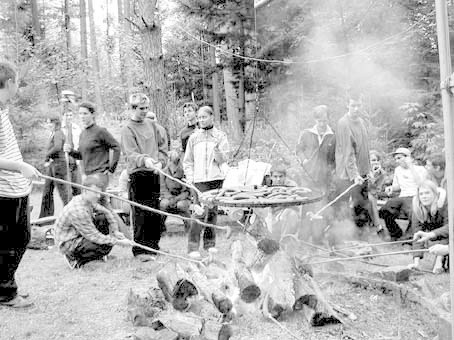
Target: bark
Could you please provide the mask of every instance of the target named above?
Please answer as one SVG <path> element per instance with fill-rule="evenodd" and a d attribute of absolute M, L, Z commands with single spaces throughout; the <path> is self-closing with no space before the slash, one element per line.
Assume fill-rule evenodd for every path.
<path fill-rule="evenodd" d="M 87 34 L 86 4 L 86 0 L 80 0 L 79 4 L 80 8 L 80 37 L 81 51 L 82 69 L 81 90 L 82 100 L 85 101 L 87 100 L 87 94 L 88 84 L 87 79 L 88 57 Z"/>
<path fill-rule="evenodd" d="M 125 69 L 125 74 L 127 90 L 127 100 L 133 89 L 133 80 L 131 75 L 132 59 L 130 48 L 126 45 L 124 57 Z M 123 0 L 124 10 L 124 18 L 130 19 L 131 17 L 131 7 L 130 0 Z M 129 22 L 125 19 L 123 21 L 123 33 L 127 40 L 130 36 L 131 30 L 131 26 Z"/>
<path fill-rule="evenodd" d="M 157 10 L 157 0 L 139 0 L 141 12 L 139 20 L 140 20 L 142 47 L 142 54 L 144 65 L 144 86 L 151 99 L 151 110 L 156 113 L 158 120 L 162 126 L 168 126 L 168 119 L 166 103 L 166 82 L 164 66 L 164 60 L 162 48 L 162 41 L 161 24 Z"/>
<path fill-rule="evenodd" d="M 93 0 L 88 0 L 88 10 L 90 30 L 90 44 L 92 65 L 94 77 L 95 97 L 96 95 L 97 112 L 103 114 L 104 112 L 104 107 L 101 93 L 100 82 L 100 72 L 99 59 L 97 49 L 97 44 L 95 24 L 94 17 L 93 4 Z"/>
<path fill-rule="evenodd" d="M 123 45 L 124 39 L 124 32 L 120 31 L 123 29 L 125 20 L 124 17 L 123 5 L 122 0 L 117 0 L 118 22 L 118 26 L 121 30 L 117 30 L 118 40 L 119 53 L 120 69 L 120 75 L 121 83 L 122 85 L 126 84 L 125 67 L 125 50 Z"/>
<path fill-rule="evenodd" d="M 219 88 L 219 76 L 216 63 L 216 53 L 215 48 L 211 46 L 209 52 L 210 50 L 210 56 L 211 66 L 213 67 L 212 80 L 212 97 L 213 107 L 214 117 L 216 122 L 220 123 L 220 111 Z"/>
<path fill-rule="evenodd" d="M 226 109 L 229 125 L 233 133 L 234 138 L 238 141 L 241 137 L 241 128 L 239 120 L 238 109 L 238 100 L 236 90 L 234 84 L 236 81 L 231 69 L 224 67 L 223 71 L 224 81 L 224 86 L 226 101 Z"/>
<path fill-rule="evenodd" d="M 36 42 L 36 38 L 42 39 L 42 33 L 39 20 L 39 11 L 38 7 L 37 0 L 31 0 L 32 17 L 33 37 L 33 41 L 34 45 Z"/>
<path fill-rule="evenodd" d="M 70 16 L 69 9 L 70 3 L 69 5 L 70 0 L 64 0 L 64 27 L 66 39 L 67 54 L 69 55 L 71 51 L 72 46 L 70 30 Z"/>

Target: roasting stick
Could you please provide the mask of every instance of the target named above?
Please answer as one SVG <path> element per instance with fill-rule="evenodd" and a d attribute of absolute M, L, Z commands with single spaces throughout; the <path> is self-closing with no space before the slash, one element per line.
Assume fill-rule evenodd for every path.
<path fill-rule="evenodd" d="M 132 246 L 138 247 L 148 251 L 152 252 L 166 256 L 175 258 L 180 259 L 191 262 L 196 263 L 204 267 L 205 267 L 202 261 L 185 257 L 183 256 L 178 255 L 169 253 L 154 249 L 132 241 Z"/>
<path fill-rule="evenodd" d="M 358 185 L 355 183 L 353 183 L 353 184 L 327 204 L 314 214 L 315 213 L 309 212 L 306 215 L 310 217 L 311 220 L 315 218 L 320 219 L 323 217 L 319 215 L 328 208 L 335 203 L 341 198 L 345 195 L 353 188 Z"/>
<path fill-rule="evenodd" d="M 230 227 L 224 226 L 220 226 L 204 222 L 200 220 L 188 217 L 178 215 L 165 212 L 161 210 L 152 208 L 129 200 L 115 195 L 90 188 L 83 185 L 71 182 L 50 176 L 40 174 L 39 176 L 45 179 L 49 179 L 53 181 L 65 184 L 70 184 L 75 187 L 86 190 L 98 193 L 107 197 L 113 198 L 145 210 L 153 212 L 162 215 L 175 217 L 179 218 L 183 220 L 194 221 L 203 226 L 209 227 L 217 229 L 230 231 Z"/>
<path fill-rule="evenodd" d="M 166 173 L 160 169 L 158 168 L 152 168 L 157 171 L 164 176 L 180 184 L 193 190 L 197 193 L 198 196 L 202 195 L 202 192 L 193 185 L 180 180 Z"/>
<path fill-rule="evenodd" d="M 427 252 L 430 250 L 428 249 L 419 249 L 415 250 L 407 250 L 403 251 L 393 252 L 374 254 L 356 256 L 343 258 L 330 259 L 326 260 L 309 263 L 305 263 L 308 264 L 320 264 L 333 262 L 337 262 L 353 260 L 366 258 L 375 257 L 386 256 L 390 256 L 402 254 L 408 254 L 420 252 Z"/>
<path fill-rule="evenodd" d="M 410 239 L 406 240 L 404 240 L 388 242 L 384 242 L 372 244 L 367 244 L 351 246 L 346 247 L 342 248 L 334 249 L 337 251 L 347 250 L 352 249 L 366 247 L 370 247 L 386 245 L 398 244 L 407 243 L 413 241 Z"/>
<path fill-rule="evenodd" d="M 348 255 L 344 254 L 341 253 L 336 250 L 331 251 L 322 247 L 320 247 L 309 242 L 303 241 L 304 240 L 299 240 L 301 243 L 311 247 L 315 249 L 317 249 L 326 253 L 331 253 L 331 252 L 335 253 L 340 256 L 342 256 L 346 258 L 349 257 Z M 369 265 L 373 265 L 381 267 L 389 267 L 389 265 L 371 262 L 368 261 L 358 260 L 359 262 L 364 263 Z"/>

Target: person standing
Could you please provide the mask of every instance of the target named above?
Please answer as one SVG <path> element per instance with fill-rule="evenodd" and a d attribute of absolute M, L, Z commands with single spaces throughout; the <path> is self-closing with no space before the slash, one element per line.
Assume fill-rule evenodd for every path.
<path fill-rule="evenodd" d="M 18 89 L 18 76 L 14 65 L 8 62 L 0 62 L 0 205 L 2 209 L 2 217 L 0 223 L 0 306 L 15 308 L 29 307 L 33 304 L 23 295 L 19 295 L 15 278 L 15 274 L 23 256 L 30 238 L 29 209 L 29 195 L 31 191 L 31 179 L 39 177 L 39 172 L 32 166 L 24 162 L 8 114 L 7 102 L 14 97 Z"/>
<path fill-rule="evenodd" d="M 52 132 L 49 141 L 45 159 L 47 170 L 47 175 L 59 179 L 66 180 L 67 172 L 67 168 L 63 148 L 65 140 L 65 137 L 61 128 L 61 123 L 59 118 L 51 118 L 49 122 L 52 124 Z M 41 218 L 54 215 L 54 199 L 53 195 L 54 187 L 56 187 L 59 193 L 59 194 L 64 206 L 69 202 L 68 195 L 67 185 L 49 179 L 45 179 L 42 197 L 41 209 L 39 217 Z"/>
<path fill-rule="evenodd" d="M 360 96 L 356 94 L 349 97 L 348 105 L 348 111 L 344 116 L 340 118 L 337 124 L 336 135 L 335 160 L 336 165 L 335 174 L 335 191 L 333 195 L 335 198 L 353 184 L 356 184 L 350 191 L 339 200 L 334 209 L 339 215 L 337 217 L 344 217 L 353 215 L 353 219 L 357 227 L 362 227 L 371 220 L 368 211 L 369 204 L 368 195 L 368 187 L 367 176 L 370 171 L 369 149 L 368 132 L 364 121 L 360 116 L 360 112 L 362 105 L 362 100 Z M 350 214 L 348 204 L 351 197 L 353 210 Z"/>
<path fill-rule="evenodd" d="M 214 127 L 214 118 L 212 109 L 208 106 L 203 106 L 198 111 L 197 115 L 199 128 L 189 137 L 183 163 L 183 167 L 187 183 L 194 184 L 196 188 L 202 192 L 214 189 L 221 188 L 225 177 L 223 167 L 227 160 L 227 155 L 229 146 L 226 134 Z M 188 238 L 188 251 L 191 256 L 196 257 L 200 257 L 199 248 L 202 226 L 196 222 L 193 222 L 190 228 Z M 216 236 L 214 228 L 206 227 L 203 234 L 203 246 L 205 250 L 215 246 L 216 242 Z M 204 214 L 198 218 L 203 218 L 206 223 L 216 224 L 217 218 L 217 206 L 213 207 L 206 207 Z"/>
<path fill-rule="evenodd" d="M 184 117 L 186 121 L 186 125 L 180 132 L 180 136 L 182 149 L 183 155 L 186 151 L 187 143 L 189 138 L 196 129 L 197 127 L 197 105 L 191 102 L 183 104 L 183 111 Z"/>
<path fill-rule="evenodd" d="M 83 129 L 80 135 L 78 145 L 78 149 L 73 149 L 70 144 L 65 142 L 64 151 L 69 153 L 69 155 L 75 159 L 82 161 L 84 177 L 95 173 L 102 174 L 104 186 L 102 190 L 105 190 L 109 181 L 109 176 L 113 174 L 117 167 L 121 152 L 120 146 L 118 142 L 106 128 L 98 126 L 95 119 L 96 111 L 94 104 L 87 102 L 79 104 L 79 116 Z M 110 151 L 113 151 L 111 159 L 110 155 Z"/>
<path fill-rule="evenodd" d="M 129 120 L 121 131 L 121 147 L 126 158 L 129 177 L 129 199 L 133 201 L 159 210 L 160 182 L 160 174 L 154 169 L 161 169 L 166 165 L 167 151 L 167 136 L 159 131 L 152 120 L 146 119 L 146 115 L 149 110 L 150 102 L 149 98 L 143 93 L 137 93 L 130 96 L 129 104 L 132 111 Z M 161 236 L 161 215 L 133 206 L 132 211 L 132 218 L 134 241 L 159 251 L 159 243 Z M 133 255 L 143 261 L 151 261 L 155 254 L 138 247 L 132 247 Z"/>

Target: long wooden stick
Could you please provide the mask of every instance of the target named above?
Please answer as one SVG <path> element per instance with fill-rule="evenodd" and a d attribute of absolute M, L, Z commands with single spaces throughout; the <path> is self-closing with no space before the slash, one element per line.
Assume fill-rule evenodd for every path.
<path fill-rule="evenodd" d="M 358 248 L 367 247 L 380 246 L 385 245 L 400 244 L 409 242 L 413 241 L 410 239 L 408 240 L 404 240 L 388 242 L 384 242 L 372 244 L 368 244 L 358 245 L 341 248 L 336 249 L 336 251 L 340 251 Z"/>
<path fill-rule="evenodd" d="M 308 264 L 312 264 L 310 265 L 328 263 L 333 262 L 337 262 L 353 260 L 367 258 L 373 257 L 390 256 L 402 254 L 408 254 L 420 252 L 427 252 L 430 250 L 428 249 L 420 249 L 416 250 L 408 250 L 396 252 L 392 252 L 375 254 L 363 255 L 350 257 L 342 258 L 338 258 L 321 261 L 314 262 L 310 263 L 305 263 Z"/>
<path fill-rule="evenodd" d="M 351 185 L 336 197 L 331 201 L 314 214 L 308 212 L 308 214 L 311 218 L 311 219 L 315 217 L 320 216 L 320 214 L 328 208 L 335 203 L 341 198 L 345 195 L 353 188 L 358 185 L 355 183 L 354 183 Z"/>
<path fill-rule="evenodd" d="M 65 184 L 69 184 L 75 187 L 86 190 L 98 193 L 107 197 L 113 198 L 142 209 L 162 215 L 175 217 L 179 218 L 183 220 L 194 221 L 203 226 L 209 227 L 217 229 L 229 231 L 232 228 L 225 226 L 220 226 L 204 222 L 197 219 L 192 218 L 170 213 L 157 209 L 152 208 L 133 201 L 131 201 L 122 197 L 90 188 L 83 185 L 71 182 L 66 181 L 61 179 L 41 174 L 38 175 L 44 179 L 48 179 Z"/>
<path fill-rule="evenodd" d="M 138 247 L 148 251 L 152 252 L 166 256 L 175 258 L 191 262 L 196 263 L 200 265 L 204 266 L 204 265 L 202 261 L 193 259 L 178 255 L 165 252 L 148 247 L 133 241 L 132 240 L 132 245 L 136 247 Z"/>
<path fill-rule="evenodd" d="M 182 181 L 166 173 L 161 169 L 157 168 L 154 168 L 154 169 L 164 176 L 180 184 L 193 190 L 197 193 L 198 196 L 202 195 L 202 192 L 193 185 Z"/>

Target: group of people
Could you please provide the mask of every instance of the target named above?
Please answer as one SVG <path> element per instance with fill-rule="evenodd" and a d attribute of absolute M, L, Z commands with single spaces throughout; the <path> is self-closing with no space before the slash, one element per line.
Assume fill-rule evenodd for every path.
<path fill-rule="evenodd" d="M 65 108 L 61 117 L 51 117 L 48 122 L 52 125 L 46 156 L 47 177 L 45 182 L 40 217 L 53 215 L 53 190 L 55 185 L 65 205 L 54 226 L 57 244 L 71 268 L 79 267 L 91 261 L 103 259 L 115 245 L 132 247 L 132 254 L 143 262 L 153 260 L 158 250 L 165 220 L 158 210 L 176 212 L 186 217 L 191 217 L 189 207 L 192 203 L 194 221 L 185 223 L 188 231 L 188 252 L 191 257 L 200 257 L 200 247 L 206 250 L 216 246 L 216 233 L 214 228 L 202 226 L 197 220 L 213 224 L 217 221 L 217 207 L 200 205 L 191 185 L 202 192 L 222 187 L 230 148 L 226 134 L 215 127 L 212 108 L 205 106 L 199 108 L 193 103 L 184 104 L 183 111 L 187 124 L 180 134 L 182 150 L 171 150 L 168 132 L 156 122 L 156 116 L 150 113 L 150 99 L 143 93 L 132 94 L 129 99 L 128 119 L 121 131 L 121 140 L 117 141 L 107 129 L 96 124 L 96 107 L 87 101 L 77 105 L 81 127 L 80 131 L 71 119 L 72 113 L 68 105 L 75 104 L 73 92 L 66 92 L 64 96 Z M 323 204 L 345 192 L 333 211 L 352 217 L 359 229 L 371 222 L 380 234 L 384 229 L 379 223 L 382 218 L 392 239 L 402 238 L 402 230 L 395 220 L 403 215 L 409 220 L 415 248 L 431 240 L 447 242 L 447 204 L 444 183 L 444 159 L 434 157 L 427 159 L 426 168 L 415 164 L 408 149 L 399 147 L 393 154 L 397 164 L 391 185 L 386 186 L 386 173 L 380 165 L 380 154 L 370 151 L 366 124 L 360 116 L 361 98 L 352 96 L 348 102 L 348 112 L 339 120 L 335 129 L 328 126 L 328 108 L 322 104 L 314 109 L 315 126 L 304 130 L 299 138 L 297 152 L 307 184 L 325 193 Z M 17 73 L 13 64 L 0 61 L 0 199 L 4 213 L 0 226 L 0 306 L 25 307 L 31 304 L 25 295 L 18 293 L 14 276 L 30 237 L 28 198 L 31 191 L 31 180 L 42 175 L 34 168 L 23 161 L 9 118 L 6 104 L 17 92 Z M 113 210 L 109 200 L 103 195 L 117 167 L 122 152 L 128 165 L 121 177 L 127 185 L 127 199 L 140 205 L 131 205 L 131 221 L 133 228 L 133 240 L 129 240 L 120 230 L 124 222 Z M 287 179 L 285 169 L 272 168 L 271 179 L 273 185 L 296 185 Z M 440 272 L 445 264 L 446 246 L 436 246 L 433 251 L 439 254 L 433 271 Z M 82 185 L 69 188 L 67 183 L 53 180 L 61 179 Z M 415 255 L 413 268 L 419 265 L 422 253 Z M 378 203 L 384 196 L 387 202 L 378 210 Z M 186 186 L 173 180 L 169 176 L 186 182 Z M 319 232 L 315 237 L 319 242 L 322 236 Z"/>

